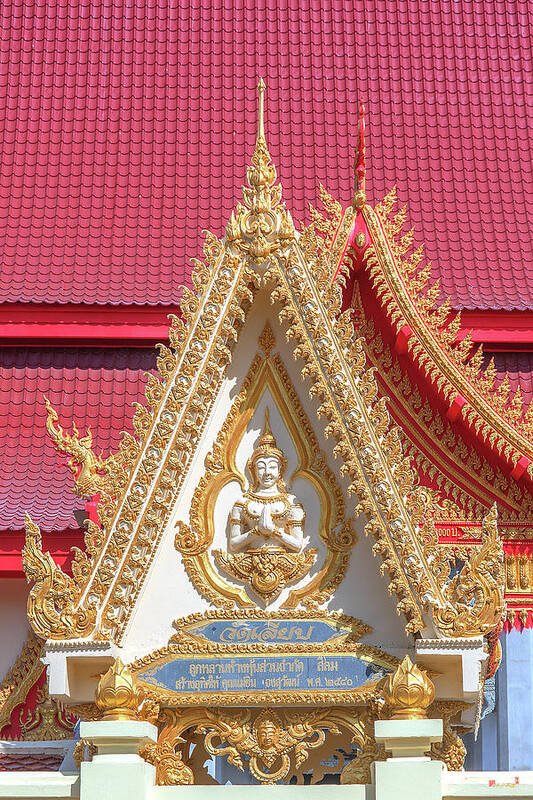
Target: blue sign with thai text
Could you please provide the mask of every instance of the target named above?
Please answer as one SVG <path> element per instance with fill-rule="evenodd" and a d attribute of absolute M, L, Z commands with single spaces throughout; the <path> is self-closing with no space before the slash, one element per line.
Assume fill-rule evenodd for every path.
<path fill-rule="evenodd" d="M 201 623 L 198 627 L 189 627 L 188 632 L 194 636 L 213 643 L 244 644 L 256 643 L 273 644 L 305 644 L 329 642 L 347 635 L 350 630 L 340 628 L 335 623 L 322 620 L 304 620 L 294 619 L 242 620 L 213 620 Z"/>
<path fill-rule="evenodd" d="M 173 660 L 140 671 L 136 677 L 147 683 L 173 693 L 214 693 L 284 691 L 348 691 L 361 687 L 382 677 L 391 670 L 353 654 L 328 654 L 249 655 L 178 657 Z"/>

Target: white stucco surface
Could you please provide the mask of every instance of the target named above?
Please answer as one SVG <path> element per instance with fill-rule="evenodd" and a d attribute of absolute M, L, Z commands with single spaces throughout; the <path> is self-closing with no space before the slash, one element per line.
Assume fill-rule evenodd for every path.
<path fill-rule="evenodd" d="M 28 586 L 24 579 L 11 579 L 0 581 L 0 606 L 2 610 L 0 617 L 0 681 L 4 678 L 7 672 L 11 667 L 19 654 L 28 634 L 29 628 L 26 609 Z"/>

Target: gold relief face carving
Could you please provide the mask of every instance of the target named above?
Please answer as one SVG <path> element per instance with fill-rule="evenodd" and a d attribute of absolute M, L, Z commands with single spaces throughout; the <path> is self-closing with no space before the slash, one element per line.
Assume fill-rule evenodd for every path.
<path fill-rule="evenodd" d="M 293 442 L 298 464 L 290 479 L 303 478 L 310 483 L 320 502 L 319 535 L 327 550 L 324 562 L 308 583 L 291 591 L 282 606 L 293 608 L 301 602 L 311 607 L 326 602 L 345 574 L 356 537 L 350 520 L 346 520 L 344 496 L 336 478 L 329 468 L 280 356 L 276 354 L 266 358 L 256 356 L 210 454 L 206 460 L 207 469 L 195 492 L 191 506 L 190 524 L 179 523 L 174 545 L 182 554 L 188 574 L 198 590 L 218 607 L 230 608 L 237 604 L 246 607 L 272 602 L 289 583 L 300 581 L 308 574 L 316 560 L 318 550 L 308 546 L 304 533 L 305 511 L 298 498 L 288 491 L 284 481 L 287 460 L 271 431 L 268 410 L 262 434 L 247 463 L 248 481 L 236 464 L 237 451 L 261 399 L 267 390 Z M 241 491 L 229 514 L 227 551 L 218 548 L 210 552 L 215 532 L 215 507 L 220 491 L 231 482 L 239 482 Z M 262 350 L 271 353 L 274 346 L 272 330 L 267 323 L 260 339 Z M 246 589 L 241 589 L 224 579 L 222 572 L 245 584 Z"/>

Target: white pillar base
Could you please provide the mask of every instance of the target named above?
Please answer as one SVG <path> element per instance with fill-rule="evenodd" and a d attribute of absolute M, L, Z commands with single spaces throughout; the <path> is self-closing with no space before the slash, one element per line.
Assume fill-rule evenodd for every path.
<path fill-rule="evenodd" d="M 80 736 L 97 746 L 97 752 L 92 761 L 81 765 L 80 800 L 145 800 L 155 784 L 155 767 L 147 763 L 140 757 L 139 752 L 142 746 L 148 743 L 157 741 L 157 728 L 149 722 L 134 721 L 112 721 L 82 722 L 80 726 Z"/>

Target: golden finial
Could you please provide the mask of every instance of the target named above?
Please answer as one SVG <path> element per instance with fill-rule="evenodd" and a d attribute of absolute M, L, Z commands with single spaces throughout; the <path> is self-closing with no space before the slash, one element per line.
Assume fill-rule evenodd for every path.
<path fill-rule="evenodd" d="M 282 451 L 278 448 L 277 443 L 270 426 L 269 409 L 267 406 L 265 410 L 264 424 L 260 439 L 258 444 L 254 450 L 252 461 L 261 456 L 266 457 L 270 455 L 274 455 L 281 458 L 283 457 Z"/>
<path fill-rule="evenodd" d="M 258 126 L 257 139 L 265 139 L 264 124 L 264 94 L 266 87 L 265 82 L 261 76 L 257 87 L 259 95 L 258 122 Z"/>
<path fill-rule="evenodd" d="M 131 672 L 123 663 L 119 657 L 104 675 L 100 678 L 95 695 L 96 706 L 103 712 L 102 718 L 106 720 L 129 720 L 137 718 L 137 712 L 145 694 L 142 689 L 136 686 Z"/>
<path fill-rule="evenodd" d="M 285 455 L 282 450 L 278 447 L 277 443 L 270 426 L 269 410 L 266 406 L 265 411 L 264 426 L 258 443 L 254 449 L 252 454 L 248 462 L 248 467 L 255 481 L 255 462 L 260 458 L 268 458 L 273 457 L 279 459 L 280 463 L 280 473 L 283 474 L 287 465 L 287 460 Z"/>
<path fill-rule="evenodd" d="M 435 688 L 433 683 L 428 677 L 426 673 L 413 664 L 410 658 L 406 655 L 395 671 L 384 680 L 383 698 L 387 706 L 393 713 L 390 719 L 426 719 L 426 710 L 433 701 L 435 696 Z"/>
<path fill-rule="evenodd" d="M 365 118 L 364 120 L 365 108 L 361 100 L 359 109 L 358 128 L 358 143 L 354 165 L 355 179 L 355 189 L 352 203 L 353 207 L 358 209 L 363 207 L 366 202 L 366 162 L 365 139 Z"/>

